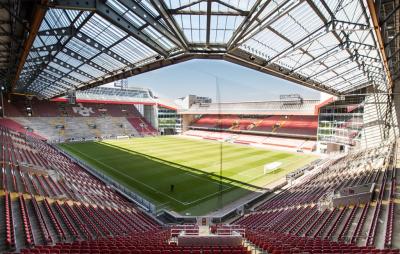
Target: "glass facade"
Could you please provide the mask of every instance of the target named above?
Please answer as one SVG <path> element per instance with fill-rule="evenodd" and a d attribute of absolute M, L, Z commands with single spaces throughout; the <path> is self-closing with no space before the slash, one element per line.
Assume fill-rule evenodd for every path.
<path fill-rule="evenodd" d="M 178 133 L 180 128 L 176 125 L 180 125 L 180 117 L 175 110 L 162 107 L 158 107 L 158 128 L 160 133 L 164 135 L 170 135 Z"/>
<path fill-rule="evenodd" d="M 343 101 L 337 101 L 325 106 L 320 109 L 319 117 L 318 136 L 318 141 L 326 143 L 334 143 L 340 145 L 345 145 L 354 146 L 358 145 L 362 137 L 363 119 L 364 107 L 363 102 L 358 99 L 347 99 Z"/>

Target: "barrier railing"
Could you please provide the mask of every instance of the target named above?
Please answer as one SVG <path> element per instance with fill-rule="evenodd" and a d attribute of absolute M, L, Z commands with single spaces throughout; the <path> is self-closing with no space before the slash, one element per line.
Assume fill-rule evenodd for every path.
<path fill-rule="evenodd" d="M 52 147 L 76 163 L 87 171 L 92 175 L 104 182 L 113 188 L 128 199 L 141 207 L 145 210 L 153 214 L 156 214 L 156 206 L 136 193 L 132 191 L 124 186 L 118 183 L 114 180 L 108 176 L 95 170 L 91 166 L 84 162 L 72 156 L 66 152 L 54 145 L 50 144 Z"/>

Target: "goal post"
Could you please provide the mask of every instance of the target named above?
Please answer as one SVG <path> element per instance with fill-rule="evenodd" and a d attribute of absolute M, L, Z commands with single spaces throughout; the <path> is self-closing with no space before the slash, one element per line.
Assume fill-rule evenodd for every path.
<path fill-rule="evenodd" d="M 281 166 L 282 162 L 271 162 L 273 163 L 265 164 L 264 167 L 264 174 L 267 174 L 272 172 L 279 168 Z"/>

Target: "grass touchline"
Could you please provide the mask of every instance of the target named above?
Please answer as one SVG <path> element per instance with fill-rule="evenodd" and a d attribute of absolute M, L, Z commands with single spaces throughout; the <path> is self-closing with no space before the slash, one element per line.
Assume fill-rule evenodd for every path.
<path fill-rule="evenodd" d="M 217 201 L 219 190 L 219 177 L 217 173 L 219 169 L 219 142 L 177 137 L 165 136 L 159 137 L 138 138 L 125 140 L 111 140 L 100 142 L 68 143 L 60 144 L 60 147 L 72 155 L 80 158 L 97 170 L 107 175 L 152 202 L 158 207 L 167 208 L 182 213 L 189 213 L 193 215 L 203 215 L 218 208 Z M 223 179 L 223 199 L 225 204 L 229 203 L 246 196 L 283 177 L 288 173 L 314 160 L 315 156 L 310 155 L 268 150 L 235 144 L 223 143 L 223 169 L 222 173 Z M 276 161 L 282 162 L 281 167 L 275 173 L 263 174 L 263 166 Z"/>

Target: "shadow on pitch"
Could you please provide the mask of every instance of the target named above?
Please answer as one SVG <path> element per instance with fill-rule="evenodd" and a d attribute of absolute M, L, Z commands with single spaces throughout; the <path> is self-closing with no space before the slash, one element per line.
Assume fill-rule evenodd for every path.
<path fill-rule="evenodd" d="M 215 206 L 220 192 L 226 203 L 234 201 L 246 195 L 253 193 L 261 188 L 257 186 L 225 177 L 219 178 L 220 176 L 214 173 L 210 173 L 151 156 L 141 153 L 116 146 L 108 143 L 96 142 L 75 143 L 71 149 L 84 153 L 77 155 L 99 170 L 128 187 L 140 193 L 146 198 L 162 204 L 174 202 L 174 204 L 170 206 L 177 211 L 182 211 L 187 209 L 192 206 L 197 206 L 204 203 L 210 206 Z M 173 190 L 171 190 L 171 185 L 174 185 Z"/>

